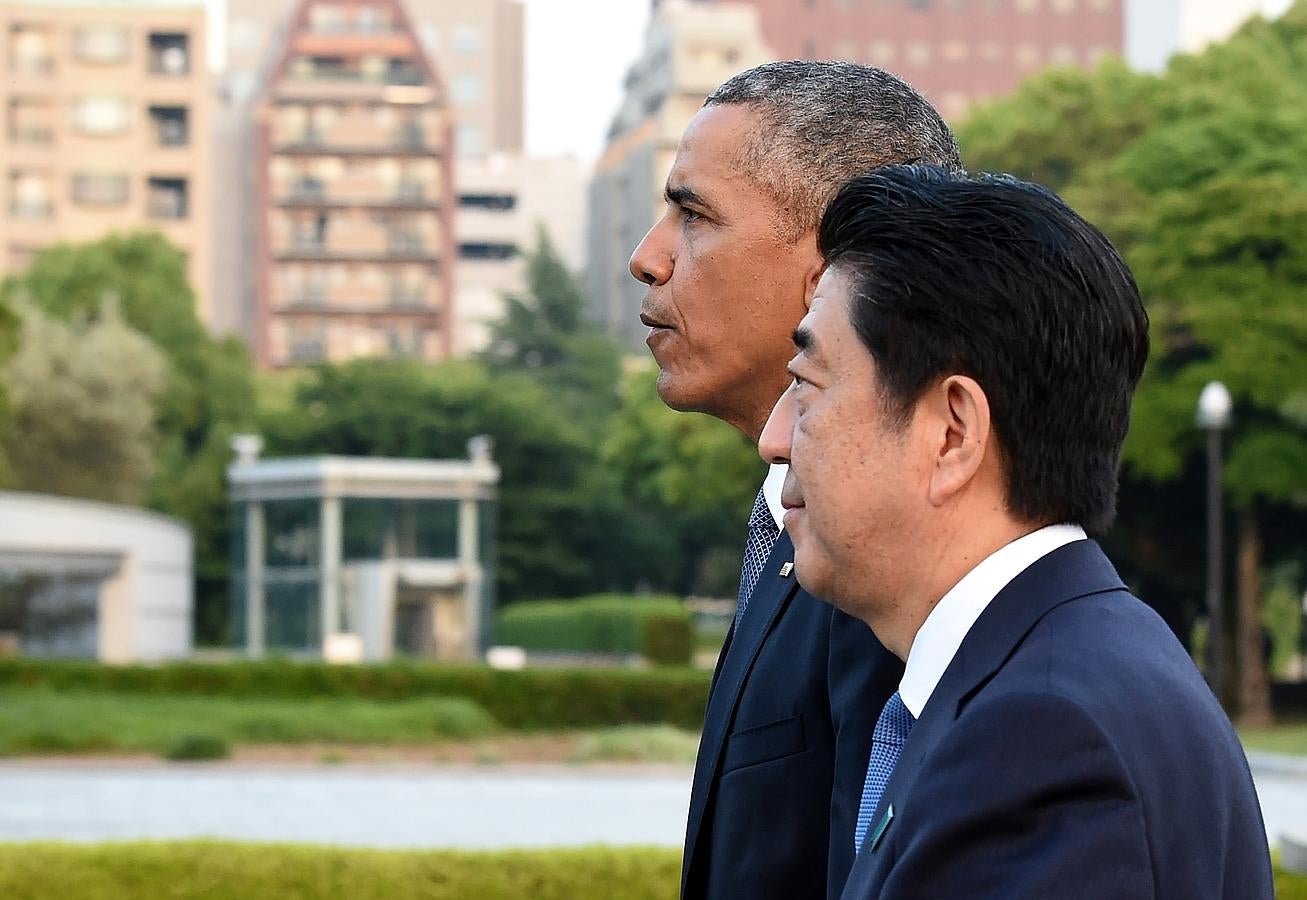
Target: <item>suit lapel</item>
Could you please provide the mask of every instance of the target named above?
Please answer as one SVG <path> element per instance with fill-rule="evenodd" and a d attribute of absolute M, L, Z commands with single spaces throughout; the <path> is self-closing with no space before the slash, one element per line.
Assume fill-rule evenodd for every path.
<path fill-rule="evenodd" d="M 682 888 L 684 892 L 711 787 L 717 777 L 724 744 L 745 682 L 767 635 L 799 587 L 793 573 L 781 578 L 778 573 L 782 564 L 793 559 L 793 545 L 788 535 L 782 531 L 767 561 L 738 628 L 729 635 L 721 655 L 711 691 L 695 768 L 687 828 Z"/>
<path fill-rule="evenodd" d="M 873 817 L 871 833 L 892 805 L 896 817 L 901 817 L 923 761 L 943 738 L 965 704 L 998 671 L 1037 622 L 1052 609 L 1068 601 L 1103 592 L 1126 590 L 1118 574 L 1095 542 L 1083 539 L 1064 546 L 1036 561 L 999 592 L 968 633 L 910 733 Z M 855 870 L 878 866 L 875 851 L 868 839 L 855 861 Z"/>

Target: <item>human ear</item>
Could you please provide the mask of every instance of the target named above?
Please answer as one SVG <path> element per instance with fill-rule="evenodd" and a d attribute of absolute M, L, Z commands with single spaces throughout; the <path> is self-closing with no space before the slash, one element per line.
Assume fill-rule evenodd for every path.
<path fill-rule="evenodd" d="M 799 251 L 799 265 L 804 278 L 804 305 L 805 311 L 810 310 L 817 285 L 826 269 L 826 265 L 817 249 L 815 230 L 810 229 L 801 236 L 798 241 Z"/>
<path fill-rule="evenodd" d="M 987 397 L 976 380 L 956 374 L 943 380 L 927 393 L 929 409 L 933 418 L 931 435 L 934 442 L 934 462 L 928 489 L 928 501 L 935 506 L 943 506 L 975 483 L 989 449 L 991 430 L 991 415 Z"/>

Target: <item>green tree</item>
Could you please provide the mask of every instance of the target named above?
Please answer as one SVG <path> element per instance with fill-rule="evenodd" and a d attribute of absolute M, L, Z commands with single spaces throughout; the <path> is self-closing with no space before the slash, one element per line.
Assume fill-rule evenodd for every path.
<path fill-rule="evenodd" d="M 492 328 L 490 344 L 481 356 L 494 372 L 527 372 L 557 394 L 573 412 L 592 418 L 612 412 L 617 406 L 617 388 L 620 372 L 620 356 L 615 346 L 585 316 L 585 297 L 576 279 L 557 255 L 543 227 L 537 234 L 537 246 L 526 258 L 526 293 L 506 296 L 503 317 Z"/>
<path fill-rule="evenodd" d="M 12 423 L 2 439 L 13 485 L 19 489 L 127 503 L 141 502 L 153 464 L 155 444 L 155 404 L 164 380 L 164 358 L 149 340 L 126 324 L 110 298 L 95 318 L 76 313 L 69 322 L 57 320 L 31 306 L 22 310 L 21 344 L 2 370 L 11 406 Z"/>
<path fill-rule="evenodd" d="M 123 319 L 161 350 L 166 360 L 166 379 L 158 405 L 157 431 L 159 438 L 156 462 L 145 500 L 153 508 L 187 521 L 194 530 L 197 578 L 197 609 L 225 603 L 228 566 L 228 519 L 225 480 L 229 436 L 248 427 L 254 416 L 252 369 L 245 347 L 235 338 L 217 339 L 208 333 L 195 312 L 195 295 L 187 281 L 185 256 L 158 233 L 113 234 L 91 243 L 53 245 L 37 253 L 27 270 L 0 283 L 0 304 L 21 296 L 52 315 L 67 320 L 75 315 L 96 316 L 106 293 L 118 298 Z M 222 636 L 200 634 L 199 638 L 218 639 Z"/>

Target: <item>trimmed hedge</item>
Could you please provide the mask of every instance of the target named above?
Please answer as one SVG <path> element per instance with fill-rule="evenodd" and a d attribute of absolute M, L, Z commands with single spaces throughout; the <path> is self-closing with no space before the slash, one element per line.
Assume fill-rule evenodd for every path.
<path fill-rule="evenodd" d="M 645 625 L 653 617 L 683 619 L 688 627 L 691 616 L 680 600 L 669 596 L 646 597 L 626 595 L 606 594 L 565 600 L 519 602 L 500 611 L 496 617 L 496 643 L 524 647 L 528 650 L 561 652 L 638 654 L 643 652 L 646 643 Z"/>
<path fill-rule="evenodd" d="M 693 633 L 691 623 L 687 617 L 662 615 L 655 615 L 645 620 L 642 654 L 649 661 L 659 665 L 687 665 L 691 662 L 693 649 Z"/>
<path fill-rule="evenodd" d="M 0 686 L 47 687 L 51 689 L 156 694 L 192 694 L 232 697 L 359 697 L 393 700 L 427 697 L 464 697 L 480 705 L 502 726 L 519 729 L 545 729 L 664 723 L 695 730 L 701 727 L 711 674 L 701 670 L 668 668 L 649 671 L 614 669 L 536 669 L 501 671 L 482 666 L 444 666 L 411 663 L 347 666 L 281 660 L 117 666 L 94 663 L 0 658 Z"/>
<path fill-rule="evenodd" d="M 178 900 L 313 900 L 332 898 L 343 900 L 466 900 L 519 900 L 674 900 L 679 887 L 680 851 L 633 848 L 590 848 L 575 850 L 485 852 L 368 850 L 201 841 L 160 843 L 148 842 L 82 846 L 44 843 L 0 845 L 0 896 L 10 900 L 134 900 L 150 896 Z"/>

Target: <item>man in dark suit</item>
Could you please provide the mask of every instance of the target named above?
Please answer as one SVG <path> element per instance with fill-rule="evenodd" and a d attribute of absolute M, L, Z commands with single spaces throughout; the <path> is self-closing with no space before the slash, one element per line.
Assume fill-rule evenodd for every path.
<path fill-rule="evenodd" d="M 800 583 L 865 622 L 906 666 L 901 683 L 877 719 L 855 838 L 860 848 L 843 895 L 850 900 L 913 898 L 1147 898 L 1259 900 L 1273 894 L 1266 837 L 1248 766 L 1228 719 L 1163 620 L 1130 594 L 1090 534 L 1106 530 L 1114 514 L 1120 451 L 1148 348 L 1147 319 L 1129 270 L 1104 236 L 1043 188 L 997 176 L 968 177 L 910 165 L 854 178 L 837 193 L 821 223 L 818 246 L 829 265 L 796 336 L 793 379 L 760 438 L 764 458 L 791 464 L 782 495 Z"/>
<path fill-rule="evenodd" d="M 666 185 L 666 212 L 633 253 L 630 271 L 650 287 L 640 317 L 651 328 L 648 343 L 660 369 L 658 393 L 670 407 L 714 414 L 756 441 L 769 412 L 788 384 L 789 335 L 805 312 L 822 268 L 814 234 L 824 203 L 842 180 L 882 164 L 919 159 L 959 167 L 957 147 L 946 125 L 914 89 L 881 70 L 845 63 L 786 62 L 766 65 L 741 73 L 714 92 L 686 130 Z M 862 625 L 805 595 L 791 576 L 792 545 L 778 525 L 781 471 L 759 493 L 750 520 L 735 623 L 726 640 L 713 681 L 692 789 L 682 877 L 683 898 L 817 900 L 838 896 L 852 861 L 858 790 L 865 775 L 872 725 L 899 678 L 901 666 Z"/>

